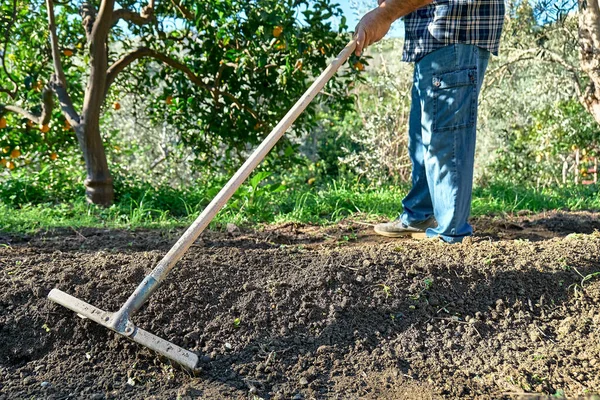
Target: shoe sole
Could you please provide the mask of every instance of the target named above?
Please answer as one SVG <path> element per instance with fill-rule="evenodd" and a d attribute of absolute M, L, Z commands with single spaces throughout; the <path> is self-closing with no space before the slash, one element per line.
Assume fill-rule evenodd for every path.
<path fill-rule="evenodd" d="M 380 231 L 376 229 L 373 230 L 378 234 L 382 236 L 393 238 L 404 238 L 423 239 L 427 238 L 426 233 L 424 232 L 394 232 Z"/>

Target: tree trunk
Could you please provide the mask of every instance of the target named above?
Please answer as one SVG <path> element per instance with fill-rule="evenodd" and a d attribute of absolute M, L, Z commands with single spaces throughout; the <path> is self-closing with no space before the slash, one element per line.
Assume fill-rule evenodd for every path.
<path fill-rule="evenodd" d="M 91 203 L 106 206 L 111 205 L 114 199 L 113 181 L 108 168 L 105 151 L 101 136 L 99 123 L 101 114 L 101 107 L 105 99 L 108 63 L 108 35 L 111 25 L 114 4 L 114 0 L 102 0 L 98 14 L 90 32 L 88 39 L 90 53 L 89 68 L 90 73 L 85 93 L 78 135 L 80 145 L 86 164 L 87 176 L 85 182 L 87 200 Z"/>
<path fill-rule="evenodd" d="M 84 183 L 86 190 L 86 198 L 89 203 L 105 206 L 109 206 L 113 203 L 114 197 L 113 180 L 109 171 L 105 151 L 100 133 L 99 120 L 93 118 L 90 120 L 83 119 L 76 131 L 79 142 L 80 148 L 83 154 L 86 165 L 86 169 L 87 175 Z"/>
<path fill-rule="evenodd" d="M 600 123 L 600 6 L 598 0 L 579 0 L 579 21 L 578 26 L 580 50 L 580 64 L 582 69 L 591 80 L 584 94 L 584 100 L 586 108 L 593 116 L 598 123 Z"/>

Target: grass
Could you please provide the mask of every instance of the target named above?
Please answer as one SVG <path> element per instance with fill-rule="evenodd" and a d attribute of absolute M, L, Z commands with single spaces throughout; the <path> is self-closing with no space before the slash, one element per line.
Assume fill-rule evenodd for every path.
<path fill-rule="evenodd" d="M 395 218 L 401 209 L 401 201 L 408 188 L 392 186 L 376 187 L 347 182 L 331 181 L 318 187 L 306 185 L 296 188 L 286 188 L 265 182 L 242 187 L 213 221 L 212 228 L 218 228 L 227 223 L 242 225 L 265 223 L 297 222 L 319 224 L 334 223 L 346 217 L 367 221 Z M 169 228 L 189 225 L 221 187 L 216 185 L 208 188 L 194 189 L 183 192 L 170 189 L 146 187 L 128 190 L 126 195 L 119 196 L 115 204 L 107 209 L 87 204 L 82 198 L 61 203 L 27 204 L 16 206 L 0 202 L 0 230 L 25 233 L 55 228 L 99 227 L 132 229 L 141 228 Z M 576 210 L 600 210 L 600 194 L 596 186 L 579 186 L 536 189 L 499 182 L 483 187 L 476 187 L 473 195 L 472 216 L 513 213 L 523 210 L 534 212 L 553 209 Z"/>

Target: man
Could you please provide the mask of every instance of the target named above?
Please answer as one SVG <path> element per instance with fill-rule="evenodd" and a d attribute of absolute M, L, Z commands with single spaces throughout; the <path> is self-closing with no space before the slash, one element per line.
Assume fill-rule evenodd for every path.
<path fill-rule="evenodd" d="M 357 25 L 355 34 L 357 39 L 356 55 L 360 55 L 364 48 L 382 39 L 396 19 L 404 17 L 405 37 L 403 61 L 414 62 L 414 77 L 409 125 L 408 149 L 412 164 L 412 188 L 402 202 L 404 211 L 396 221 L 375 225 L 375 232 L 390 237 L 438 237 L 449 243 L 461 242 L 464 237 L 472 235 L 472 228 L 467 221 L 470 213 L 476 133 L 478 97 L 490 54 L 497 55 L 505 10 L 503 0 L 378 0 L 379 6 L 365 15 Z"/>

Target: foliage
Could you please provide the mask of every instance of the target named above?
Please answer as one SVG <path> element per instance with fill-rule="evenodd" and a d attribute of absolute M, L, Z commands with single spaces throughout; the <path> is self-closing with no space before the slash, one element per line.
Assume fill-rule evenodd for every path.
<path fill-rule="evenodd" d="M 365 64 L 369 65 L 364 82 L 357 83 L 353 88 L 356 99 L 356 111 L 339 116 L 327 113 L 311 137 L 317 147 L 311 150 L 315 155 L 314 159 L 323 165 L 322 172 L 328 176 L 351 177 L 359 177 L 367 182 L 381 184 L 405 182 L 410 179 L 410 171 L 411 167 L 407 152 L 407 130 L 412 78 L 412 67 L 400 61 L 401 42 L 392 39 L 383 41 L 368 49 L 367 54 L 373 54 L 377 57 L 366 56 Z"/>
<path fill-rule="evenodd" d="M 533 125 L 533 117 L 552 105 L 571 101 L 577 98 L 578 82 L 572 72 L 564 65 L 577 66 L 578 58 L 577 29 L 577 19 L 573 16 L 554 22 L 538 25 L 539 18 L 534 9 L 525 1 L 508 10 L 512 17 L 506 20 L 499 53 L 499 57 L 491 57 L 480 98 L 478 125 L 478 144 L 476 158 L 476 174 L 479 179 L 494 179 L 494 175 L 498 171 L 489 168 L 499 153 L 496 149 L 509 149 L 511 144 L 506 142 L 516 136 L 512 129 Z M 538 119 L 538 124 L 548 125 L 543 119 Z"/>
<path fill-rule="evenodd" d="M 506 146 L 498 150 L 498 157 L 492 166 L 493 173 L 504 177 L 518 183 L 532 184 L 547 186 L 557 183 L 587 178 L 588 170 L 593 167 L 593 159 L 598 156 L 600 148 L 600 129 L 589 113 L 575 100 L 565 101 L 533 113 L 531 123 L 524 126 L 515 126 L 503 133 Z M 579 163 L 575 160 L 579 157 Z"/>
<path fill-rule="evenodd" d="M 166 124 L 179 134 L 182 146 L 192 150 L 195 156 L 190 162 L 200 168 L 212 166 L 222 171 L 230 171 L 239 165 L 241 159 L 245 157 L 249 148 L 264 138 L 327 65 L 330 58 L 338 53 L 349 40 L 349 36 L 341 34 L 347 27 L 340 8 L 327 1 L 285 1 L 261 0 L 252 2 L 232 1 L 193 2 L 197 17 L 195 21 L 169 33 L 165 39 L 160 32 L 152 32 L 142 37 L 141 46 L 156 47 L 156 43 L 164 43 L 163 49 L 171 57 L 184 60 L 197 76 L 203 77 L 213 87 L 222 87 L 220 94 L 198 85 L 190 85 L 186 76 L 171 68 L 159 68 L 155 60 L 147 59 L 137 64 L 130 74 L 121 75 L 118 88 L 111 97 L 118 101 L 129 93 L 135 93 L 134 101 L 145 106 L 145 110 L 154 124 Z M 347 92 L 347 87 L 360 71 L 348 67 L 324 89 L 328 94 L 312 104 L 296 123 L 293 130 L 297 136 L 303 135 L 316 124 L 316 107 L 326 107 L 331 114 L 352 109 L 353 99 Z M 123 46 L 128 49 L 140 45 L 137 38 L 129 40 L 125 38 Z M 278 146 L 284 155 L 292 152 L 285 149 L 292 144 L 288 142 Z M 336 32 L 331 25 L 334 18 L 341 20 Z M 194 32 L 193 40 L 185 35 L 186 29 Z"/>
<path fill-rule="evenodd" d="M 108 93 L 103 108 L 106 123 L 108 114 L 128 113 L 124 106 L 133 101 L 142 106 L 129 116 L 135 120 L 148 117 L 151 124 L 161 126 L 166 123 L 170 131 L 177 134 L 178 148 L 194 155 L 186 160 L 200 169 L 211 168 L 226 172 L 236 167 L 252 146 L 265 136 L 350 38 L 340 7 L 329 0 L 262 0 L 246 1 L 230 0 L 157 2 L 150 18 L 141 22 L 135 19 L 144 16 L 148 5 L 146 1 L 126 0 L 117 5 L 137 17 L 124 16 L 115 19 L 108 41 L 108 67 L 114 67 L 130 56 L 135 61 L 118 74 Z M 48 157 L 76 152 L 77 139 L 59 110 L 55 108 L 49 126 L 32 126 L 17 114 L 7 113 L 1 104 L 16 104 L 36 115 L 40 115 L 43 93 L 54 72 L 50 50 L 46 8 L 42 0 L 16 0 L 0 4 L 2 49 L 0 57 L 5 68 L 0 69 L 0 114 L 7 128 L 0 128 L 0 144 L 22 154 L 2 164 L 10 169 L 25 167 L 34 173 L 52 165 Z M 101 43 L 87 44 L 82 8 L 99 4 L 69 0 L 55 5 L 58 40 L 69 93 L 76 109 L 82 110 L 93 48 Z M 344 112 L 352 108 L 353 100 L 346 88 L 357 78 L 359 71 L 350 64 L 326 88 L 327 96 L 321 96 L 294 125 L 296 135 L 305 134 L 317 121 L 317 109 L 327 109 L 330 113 Z M 102 139 L 111 146 L 112 161 L 126 163 L 136 149 L 128 148 L 128 137 L 105 124 Z M 294 148 L 289 141 L 279 146 L 283 156 L 271 159 L 271 165 L 279 165 L 279 159 L 295 161 L 292 157 L 285 158 Z M 17 15 L 11 19 L 14 4 Z M 95 96 L 104 97 L 104 93 L 91 93 Z"/>
<path fill-rule="evenodd" d="M 46 17 L 43 2 L 38 0 L 24 1 L 18 0 L 15 23 L 11 26 L 12 1 L 2 2 L 0 6 L 0 14 L 3 20 L 0 36 L 4 40 L 1 59 L 4 68 L 0 75 L 0 88 L 15 88 L 16 92 L 14 100 L 8 95 L 0 92 L 0 118 L 4 119 L 4 127 L 0 129 L 0 146 L 2 150 L 0 161 L 0 171 L 5 168 L 10 169 L 25 167 L 36 170 L 52 168 L 57 158 L 61 158 L 64 153 L 70 153 L 76 145 L 76 139 L 59 110 L 53 110 L 52 121 L 47 127 L 34 125 L 31 121 L 17 114 L 5 113 L 2 105 L 6 100 L 28 108 L 35 114 L 39 114 L 41 110 L 43 90 L 52 72 Z M 65 72 L 74 89 L 72 99 L 77 103 L 81 102 L 83 68 L 70 57 L 65 57 Z M 77 28 L 72 20 L 68 19 L 66 12 L 61 12 L 57 17 L 61 22 L 61 32 L 65 38 L 64 51 L 83 47 L 83 41 L 76 41 Z M 47 179 L 42 175 L 41 180 Z"/>

